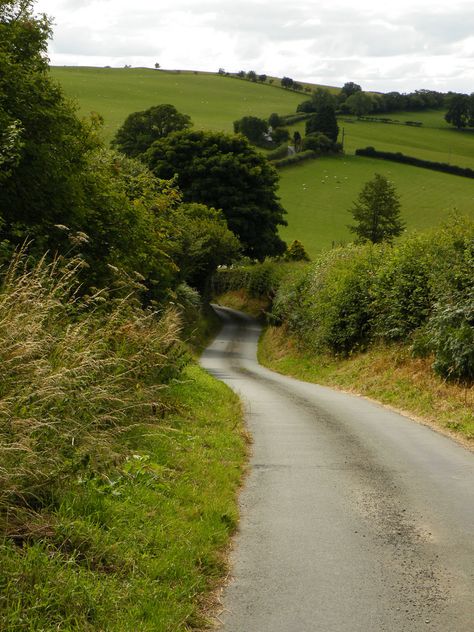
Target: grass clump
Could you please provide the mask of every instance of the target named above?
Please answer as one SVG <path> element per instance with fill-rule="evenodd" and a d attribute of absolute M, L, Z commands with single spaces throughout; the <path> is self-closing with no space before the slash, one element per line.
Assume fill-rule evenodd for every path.
<path fill-rule="evenodd" d="M 20 252 L 3 275 L 0 291 L 0 533 L 0 628 L 11 631 L 43 630 L 179 631 L 205 625 L 204 606 L 206 597 L 226 570 L 223 551 L 237 522 L 236 495 L 246 454 L 244 438 L 240 430 L 241 410 L 237 397 L 193 364 L 179 339 L 180 322 L 175 308 L 158 314 L 141 309 L 132 296 L 115 299 L 102 293 L 81 297 L 76 279 L 80 260 L 67 264 L 40 262 L 31 267 Z"/>
<path fill-rule="evenodd" d="M 13 260 L 4 276 L 0 293 L 0 362 L 2 378 L 0 385 L 0 511 L 2 524 L 10 534 L 22 524 L 14 525 L 15 508 L 29 510 L 46 504 L 56 488 L 92 463 L 98 466 L 109 452 L 111 437 L 136 422 L 147 407 L 160 406 L 162 385 L 181 370 L 178 346 L 179 323 L 176 313 L 168 312 L 158 319 L 150 312 L 144 312 L 129 299 L 117 299 L 106 306 L 100 293 L 81 299 L 77 294 L 77 274 L 81 264 L 79 260 L 60 267 L 59 263 L 47 263 L 44 259 L 29 269 L 25 256 L 20 253 Z M 8 507 L 9 525 L 5 524 Z"/>

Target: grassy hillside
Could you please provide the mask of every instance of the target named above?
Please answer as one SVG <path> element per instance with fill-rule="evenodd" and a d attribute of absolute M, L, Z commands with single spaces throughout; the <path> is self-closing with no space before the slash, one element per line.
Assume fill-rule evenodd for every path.
<path fill-rule="evenodd" d="M 94 110 L 105 117 L 105 136 L 108 141 L 131 112 L 142 110 L 160 103 L 172 103 L 179 111 L 190 115 L 196 128 L 232 132 L 232 122 L 248 114 L 266 118 L 273 112 L 286 113 L 294 112 L 305 96 L 270 85 L 264 85 L 206 73 L 156 71 L 148 69 L 116 69 L 73 67 L 55 67 L 50 70 L 54 78 L 61 84 L 67 95 L 77 100 L 84 116 Z"/>
<path fill-rule="evenodd" d="M 474 189 L 472 180 L 399 164 L 357 157 L 352 154 L 359 147 L 373 146 L 380 150 L 400 152 L 425 159 L 474 167 L 474 133 L 452 129 L 444 120 L 442 110 L 423 112 L 403 112 L 387 115 L 400 121 L 415 120 L 424 123 L 421 128 L 360 121 L 350 116 L 340 121 L 340 128 L 344 127 L 346 156 L 342 158 L 326 158 L 281 170 L 281 199 L 288 212 L 289 226 L 281 231 L 285 240 L 300 239 L 312 255 L 336 242 L 351 239 L 346 226 L 350 219 L 347 210 L 365 182 L 378 172 L 392 178 L 401 195 L 403 215 L 409 229 L 426 227 L 438 223 L 454 208 L 468 214 L 474 214 Z M 52 73 L 70 96 L 77 99 L 84 115 L 95 110 L 105 117 L 105 136 L 109 140 L 128 114 L 161 103 L 172 103 L 179 110 L 190 115 L 196 128 L 231 131 L 233 121 L 246 115 L 266 117 L 273 112 L 282 114 L 296 111 L 297 104 L 308 96 L 284 90 L 274 85 L 263 85 L 207 73 L 157 71 L 145 69 L 52 68 Z M 292 128 L 304 131 L 304 122 Z"/>
<path fill-rule="evenodd" d="M 319 159 L 281 170 L 280 194 L 283 205 L 289 211 L 287 227 L 281 230 L 282 237 L 287 241 L 300 238 L 311 255 L 331 246 L 333 241 L 338 242 L 351 240 L 351 234 L 347 228 L 352 219 L 347 211 L 358 194 L 362 184 L 372 178 L 377 171 L 392 180 L 401 196 L 402 214 L 408 229 L 420 229 L 440 223 L 455 208 L 461 212 L 474 216 L 474 182 L 469 179 L 396 163 L 353 156 L 344 156 Z"/>

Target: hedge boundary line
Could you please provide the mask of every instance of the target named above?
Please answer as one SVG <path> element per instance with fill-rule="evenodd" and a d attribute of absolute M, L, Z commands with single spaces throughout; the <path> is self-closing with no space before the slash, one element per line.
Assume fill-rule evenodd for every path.
<path fill-rule="evenodd" d="M 293 164 L 297 164 L 306 160 L 312 159 L 318 156 L 317 152 L 310 150 L 306 150 L 291 155 L 279 160 L 274 160 L 270 162 L 274 167 L 279 168 Z"/>
<path fill-rule="evenodd" d="M 442 163 L 420 159 L 412 156 L 408 156 L 400 152 L 395 153 L 391 152 L 379 151 L 372 147 L 360 148 L 355 151 L 355 155 L 360 156 L 375 158 L 411 165 L 468 178 L 474 178 L 474 170 L 470 168 L 453 165 L 446 163 Z"/>

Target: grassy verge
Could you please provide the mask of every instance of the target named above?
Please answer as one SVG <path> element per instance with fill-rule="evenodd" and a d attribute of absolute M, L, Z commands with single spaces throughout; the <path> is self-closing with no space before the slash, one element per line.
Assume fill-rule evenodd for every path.
<path fill-rule="evenodd" d="M 25 253 L 19 252 L 0 278 L 0 629 L 12 632 L 43 630 L 179 632 L 205 626 L 204 610 L 208 596 L 225 571 L 224 551 L 237 520 L 236 495 L 246 454 L 240 403 L 232 391 L 196 366 L 180 339 L 180 319 L 175 308 L 154 313 L 143 309 L 133 294 L 99 293 L 80 297 L 77 287 L 81 260 L 47 262 L 43 260 L 31 267 Z M 211 329 L 203 313 L 194 336 L 196 346 L 203 344 Z"/>
<path fill-rule="evenodd" d="M 151 416 L 122 435 L 115 445 L 116 458 L 122 465 L 102 475 L 70 481 L 70 487 L 51 499 L 49 507 L 40 511 L 30 526 L 30 536 L 24 540 L 4 539 L 0 546 L 0 628 L 12 632 L 23 630 L 55 630 L 180 631 L 204 626 L 206 597 L 225 572 L 224 550 L 237 521 L 236 496 L 246 452 L 241 426 L 241 411 L 239 402 L 229 389 L 195 366 L 187 366 L 181 380 L 170 386 L 166 401 L 171 412 L 159 423 Z"/>
<path fill-rule="evenodd" d="M 390 406 L 419 421 L 426 423 L 459 440 L 472 448 L 474 444 L 474 390 L 448 383 L 433 374 L 430 359 L 414 359 L 406 347 L 399 345 L 373 348 L 367 352 L 353 355 L 346 359 L 339 359 L 329 356 L 316 356 L 301 350 L 284 327 L 268 327 L 262 337 L 259 347 L 259 361 L 265 366 L 278 372 L 310 382 L 315 382 L 365 396 Z"/>

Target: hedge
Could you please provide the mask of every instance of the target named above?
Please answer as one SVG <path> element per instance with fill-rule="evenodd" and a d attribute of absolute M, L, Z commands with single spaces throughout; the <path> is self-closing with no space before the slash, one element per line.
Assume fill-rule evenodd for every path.
<path fill-rule="evenodd" d="M 295 124 L 299 122 L 304 121 L 311 117 L 315 113 L 299 113 L 295 114 L 283 115 L 280 117 L 283 125 L 287 126 Z"/>
<path fill-rule="evenodd" d="M 277 147 L 277 148 L 267 154 L 266 156 L 269 161 L 273 161 L 278 160 L 284 158 L 288 156 L 288 144 L 289 143 L 285 142 L 281 144 Z"/>
<path fill-rule="evenodd" d="M 310 150 L 306 150 L 291 155 L 279 160 L 272 161 L 272 165 L 278 168 L 293 164 L 296 164 L 306 160 L 316 158 L 318 155 L 316 151 Z"/>
<path fill-rule="evenodd" d="M 446 163 L 442 163 L 425 160 L 411 156 L 407 156 L 399 152 L 395 153 L 382 151 L 379 151 L 372 147 L 356 149 L 355 155 L 387 160 L 429 169 L 454 175 L 470 178 L 474 178 L 474 170 L 470 168 L 453 165 Z"/>

